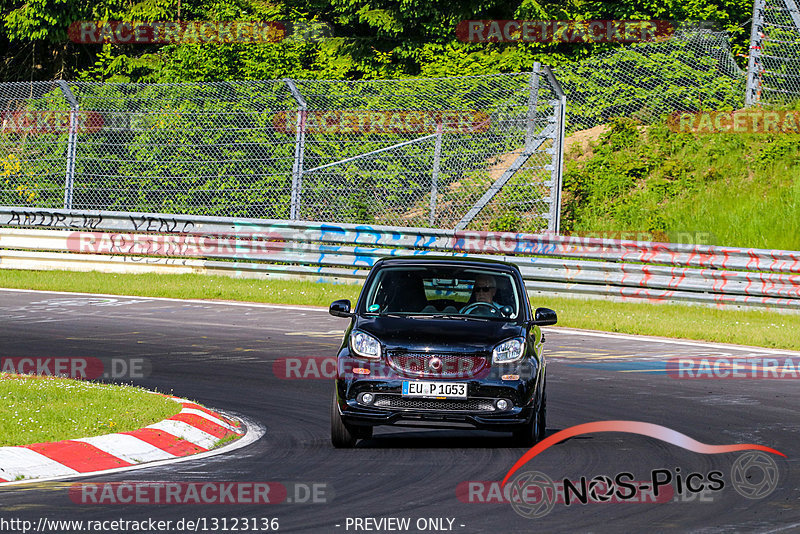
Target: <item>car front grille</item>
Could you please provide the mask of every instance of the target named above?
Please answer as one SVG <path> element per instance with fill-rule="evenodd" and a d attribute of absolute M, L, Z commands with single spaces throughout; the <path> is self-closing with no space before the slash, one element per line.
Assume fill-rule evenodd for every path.
<path fill-rule="evenodd" d="M 470 412 L 482 411 L 486 412 L 495 411 L 494 403 L 488 399 L 447 400 L 429 399 L 407 398 L 397 395 L 377 394 L 373 404 L 375 407 L 419 410 L 428 410 Z"/>
<path fill-rule="evenodd" d="M 473 378 L 488 370 L 489 366 L 486 355 L 480 354 L 438 353 L 408 352 L 393 351 L 388 353 L 388 362 L 391 367 L 400 372 L 414 377 L 435 378 Z"/>

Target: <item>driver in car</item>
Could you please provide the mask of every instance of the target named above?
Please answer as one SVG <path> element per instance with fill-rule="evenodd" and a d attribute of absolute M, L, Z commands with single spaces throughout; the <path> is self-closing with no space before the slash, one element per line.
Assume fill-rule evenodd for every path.
<path fill-rule="evenodd" d="M 494 301 L 497 291 L 497 281 L 493 276 L 486 274 L 478 274 L 475 279 L 469 303 L 460 312 L 472 315 L 495 316 L 500 314 L 507 315 L 511 313 L 510 309 L 506 307 L 501 308 L 500 304 Z"/>
<path fill-rule="evenodd" d="M 476 276 L 473 288 L 474 302 L 482 302 L 494 304 L 494 299 L 497 289 L 496 281 L 492 275 L 480 274 Z"/>

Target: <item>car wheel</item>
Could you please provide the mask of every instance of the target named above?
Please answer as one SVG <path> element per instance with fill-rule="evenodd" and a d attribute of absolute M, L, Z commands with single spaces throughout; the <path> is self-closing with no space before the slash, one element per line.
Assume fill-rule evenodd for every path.
<path fill-rule="evenodd" d="M 344 423 L 339 412 L 335 390 L 331 405 L 331 442 L 335 448 L 352 448 L 355 444 L 358 438 L 352 428 Z"/>
<path fill-rule="evenodd" d="M 521 426 L 513 431 L 514 439 L 522 446 L 531 446 L 544 438 L 546 430 L 546 393 L 542 392 L 541 396 L 537 405 L 537 410 L 533 415 L 530 422 Z"/>

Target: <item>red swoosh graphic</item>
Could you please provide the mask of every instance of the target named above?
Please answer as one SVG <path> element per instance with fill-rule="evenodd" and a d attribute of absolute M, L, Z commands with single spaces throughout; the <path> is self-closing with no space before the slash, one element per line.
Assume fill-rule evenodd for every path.
<path fill-rule="evenodd" d="M 527 462 L 551 446 L 568 438 L 584 434 L 602 432 L 623 432 L 643 435 L 655 438 L 700 454 L 715 454 L 748 450 L 758 450 L 780 455 L 785 457 L 786 455 L 774 449 L 762 445 L 752 444 L 710 445 L 699 442 L 681 433 L 663 426 L 644 422 L 615 420 L 586 423 L 570 427 L 548 437 L 538 443 L 523 455 L 510 469 L 500 485 L 504 486 L 512 475 Z"/>

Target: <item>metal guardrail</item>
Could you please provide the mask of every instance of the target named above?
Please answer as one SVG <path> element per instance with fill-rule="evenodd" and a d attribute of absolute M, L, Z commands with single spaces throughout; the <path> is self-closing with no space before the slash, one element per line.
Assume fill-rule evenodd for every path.
<path fill-rule="evenodd" d="M 359 282 L 378 258 L 393 255 L 444 255 L 493 257 L 518 264 L 530 291 L 572 296 L 618 298 L 659 302 L 682 302 L 722 306 L 731 305 L 800 310 L 800 252 L 675 244 L 531 234 L 520 234 L 290 221 L 92 211 L 34 210 L 23 208 L 0 208 L 0 268 L 99 270 L 118 272 L 193 272 L 260 277 L 309 277 L 316 280 Z"/>

